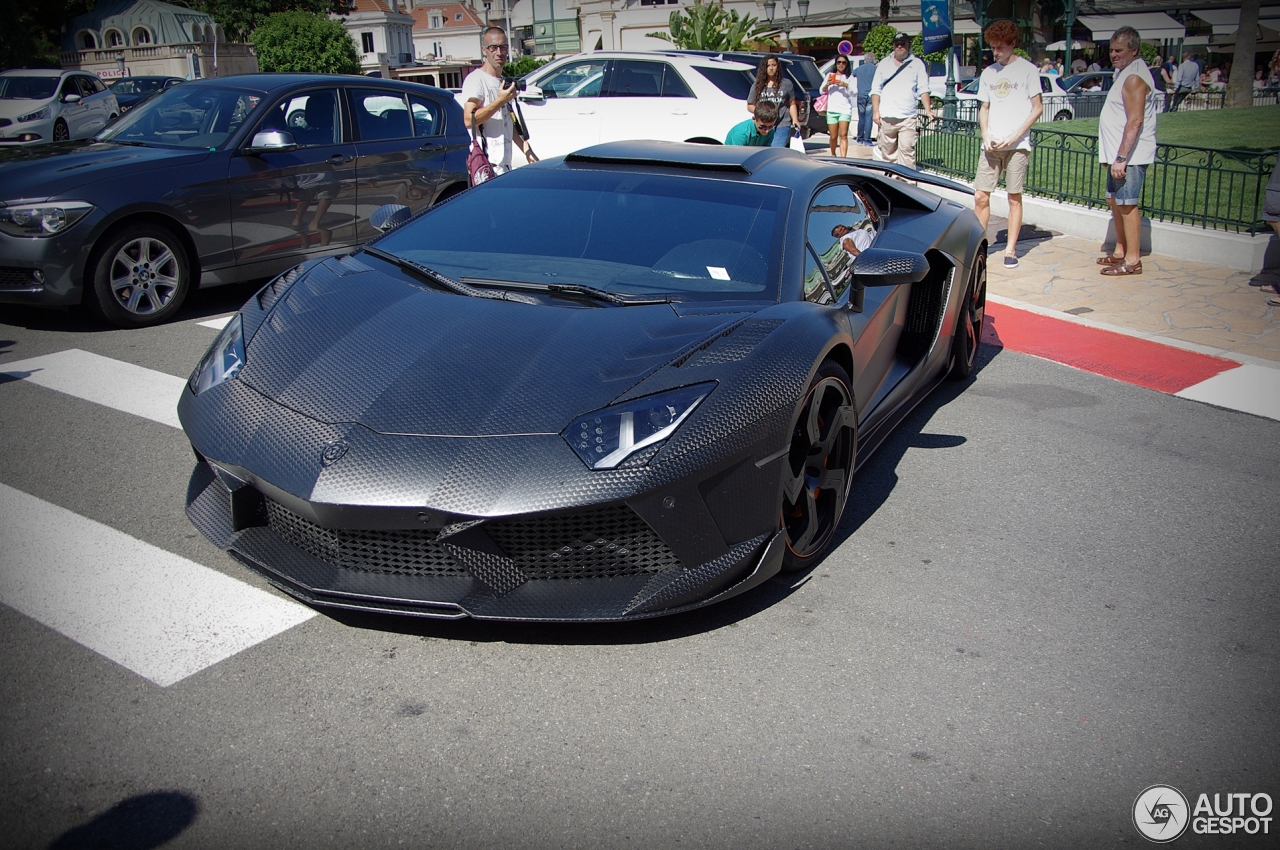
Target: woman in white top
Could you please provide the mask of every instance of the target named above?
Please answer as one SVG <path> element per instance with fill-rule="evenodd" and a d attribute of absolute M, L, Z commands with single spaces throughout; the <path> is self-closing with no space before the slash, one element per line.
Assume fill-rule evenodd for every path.
<path fill-rule="evenodd" d="M 851 88 L 850 74 L 851 70 L 850 62 L 847 56 L 841 55 L 836 58 L 833 68 L 822 85 L 820 91 L 827 95 L 827 107 L 825 115 L 827 120 L 831 155 L 836 156 L 838 142 L 839 156 L 846 157 L 848 152 L 848 131 L 854 108 L 854 94 Z"/>

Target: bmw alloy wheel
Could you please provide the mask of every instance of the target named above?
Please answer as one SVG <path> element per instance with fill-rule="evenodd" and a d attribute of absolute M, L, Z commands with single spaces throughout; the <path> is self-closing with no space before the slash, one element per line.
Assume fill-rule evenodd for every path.
<path fill-rule="evenodd" d="M 153 314 L 168 305 L 178 290 L 181 272 L 178 259 L 168 245 L 150 235 L 128 241 L 120 248 L 111 262 L 109 272 L 109 285 L 116 302 L 130 313 L 138 315 Z"/>

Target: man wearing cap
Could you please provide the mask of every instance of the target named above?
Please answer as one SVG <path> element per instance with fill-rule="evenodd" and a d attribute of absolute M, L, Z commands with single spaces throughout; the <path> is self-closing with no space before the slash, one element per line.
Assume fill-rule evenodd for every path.
<path fill-rule="evenodd" d="M 873 111 L 873 122 L 879 127 L 878 148 L 883 159 L 913 168 L 916 164 L 915 151 L 918 134 L 917 123 L 917 100 L 923 100 L 926 117 L 933 119 L 927 72 L 924 62 L 910 54 L 912 36 L 899 32 L 894 39 L 892 52 L 878 64 L 873 81 L 871 95 Z"/>

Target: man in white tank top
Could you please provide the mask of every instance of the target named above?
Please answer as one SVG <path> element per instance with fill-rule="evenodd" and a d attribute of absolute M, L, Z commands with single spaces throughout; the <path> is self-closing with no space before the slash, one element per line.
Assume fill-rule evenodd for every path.
<path fill-rule="evenodd" d="M 1139 206 L 1143 181 L 1147 167 L 1155 158 L 1158 97 L 1154 80 L 1147 65 L 1139 56 L 1141 41 L 1139 33 L 1133 27 L 1123 26 L 1114 31 L 1110 43 L 1110 55 L 1115 72 L 1114 83 L 1105 100 L 1099 120 L 1099 161 L 1108 167 L 1107 197 L 1112 213 L 1116 240 L 1114 252 L 1098 259 L 1102 275 L 1113 276 L 1141 274 L 1140 247 L 1141 216 Z"/>

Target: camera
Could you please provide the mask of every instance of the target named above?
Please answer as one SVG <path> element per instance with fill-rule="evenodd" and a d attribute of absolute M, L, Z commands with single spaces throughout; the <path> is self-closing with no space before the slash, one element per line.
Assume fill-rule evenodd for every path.
<path fill-rule="evenodd" d="M 527 85 L 526 81 L 522 78 L 508 77 L 504 76 L 502 79 L 502 87 L 505 88 L 509 85 L 513 85 L 516 92 L 522 92 L 526 91 Z"/>

